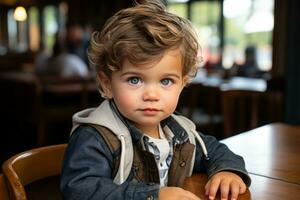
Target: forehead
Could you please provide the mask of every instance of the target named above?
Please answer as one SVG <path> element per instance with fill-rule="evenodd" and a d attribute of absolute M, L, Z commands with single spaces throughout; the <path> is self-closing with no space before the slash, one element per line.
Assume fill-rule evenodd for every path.
<path fill-rule="evenodd" d="M 155 68 L 156 70 L 160 69 L 171 70 L 178 70 L 182 71 L 183 67 L 182 55 L 179 49 L 175 49 L 177 50 L 170 50 L 165 52 L 162 56 L 157 59 L 154 59 L 146 61 L 142 63 L 137 63 L 135 64 L 131 62 L 126 58 L 124 60 L 123 64 L 121 68 L 121 71 L 131 70 L 133 69 L 140 70 L 144 71 L 148 69 Z"/>

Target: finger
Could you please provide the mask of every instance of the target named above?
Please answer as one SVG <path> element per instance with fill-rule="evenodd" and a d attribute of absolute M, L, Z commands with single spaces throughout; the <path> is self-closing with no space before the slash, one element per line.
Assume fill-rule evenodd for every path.
<path fill-rule="evenodd" d="M 240 187 L 238 183 L 232 183 L 230 187 L 231 196 L 231 200 L 236 200 L 238 198 Z"/>
<path fill-rule="evenodd" d="M 227 200 L 228 198 L 228 197 L 230 186 L 229 182 L 223 180 L 220 185 L 221 199 L 222 200 Z"/>
<path fill-rule="evenodd" d="M 209 190 L 211 182 L 210 180 L 206 183 L 205 188 L 205 195 L 207 196 L 209 194 Z"/>
<path fill-rule="evenodd" d="M 241 194 L 245 193 L 247 189 L 246 185 L 242 182 L 240 185 L 239 193 Z"/>
<path fill-rule="evenodd" d="M 213 178 L 212 177 L 211 182 L 208 189 L 208 196 L 209 200 L 214 200 L 220 184 L 220 179 L 215 179 Z"/>

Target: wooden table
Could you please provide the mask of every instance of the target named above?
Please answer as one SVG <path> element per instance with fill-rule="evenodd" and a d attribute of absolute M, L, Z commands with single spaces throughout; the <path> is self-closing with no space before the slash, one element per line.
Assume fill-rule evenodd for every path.
<path fill-rule="evenodd" d="M 252 130 L 226 139 L 221 141 L 227 145 L 234 152 L 244 157 L 246 163 L 246 167 L 249 172 L 252 182 L 250 187 L 245 194 L 239 196 L 239 200 L 300 200 L 300 126 L 293 126 L 281 123 L 274 123 L 257 128 Z M 187 178 L 184 185 L 184 188 L 194 193 L 202 199 L 207 199 L 204 194 L 204 187 L 207 181 L 207 176 L 204 174 L 194 174 L 191 178 Z M 216 199 L 220 199 L 218 196 Z"/>
<path fill-rule="evenodd" d="M 274 123 L 257 128 L 252 130 L 226 139 L 220 142 L 224 143 L 234 152 L 242 156 L 246 163 L 246 168 L 250 173 L 284 181 L 291 183 L 300 184 L 300 126 L 295 126 L 279 123 Z"/>
<path fill-rule="evenodd" d="M 228 79 L 222 79 L 224 78 L 218 76 L 198 77 L 196 75 L 196 77 L 192 82 L 191 84 L 195 83 L 197 84 L 201 84 L 205 86 L 212 87 L 219 87 L 219 89 L 223 91 L 230 90 L 244 90 L 248 91 L 265 92 L 267 89 L 267 82 L 265 79 L 259 78 L 242 77 L 236 76 L 232 77 Z"/>
<path fill-rule="evenodd" d="M 239 196 L 238 200 L 299 200 L 300 185 L 290 183 L 283 181 L 273 179 L 261 176 L 250 174 L 251 180 L 252 178 L 252 183 L 249 189 L 243 194 Z M 192 192 L 203 200 L 208 199 L 205 195 L 204 187 L 207 181 L 207 174 L 194 174 L 191 178 L 187 178 L 183 188 Z M 216 200 L 220 200 L 220 196 L 217 196 Z"/>

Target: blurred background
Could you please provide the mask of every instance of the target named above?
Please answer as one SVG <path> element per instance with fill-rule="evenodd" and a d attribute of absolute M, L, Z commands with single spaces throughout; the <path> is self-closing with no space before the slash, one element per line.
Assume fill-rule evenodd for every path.
<path fill-rule="evenodd" d="M 182 93 L 177 110 L 194 121 L 201 132 L 213 135 L 220 139 L 240 133 L 262 125 L 274 122 L 285 122 L 291 124 L 300 124 L 300 71 L 299 12 L 300 6 L 298 0 L 163 0 L 169 11 L 191 20 L 199 35 L 203 60 L 200 64 L 198 73 L 195 79 Z M 96 30 L 100 31 L 106 20 L 120 9 L 132 6 L 132 0 L 29 0 L 0 0 L 0 98 L 1 122 L 0 158 L 1 162 L 18 152 L 40 146 L 67 142 L 72 122 L 72 114 L 82 109 L 99 105 L 102 100 L 95 81 L 96 72 L 89 66 L 86 53 L 91 33 Z"/>

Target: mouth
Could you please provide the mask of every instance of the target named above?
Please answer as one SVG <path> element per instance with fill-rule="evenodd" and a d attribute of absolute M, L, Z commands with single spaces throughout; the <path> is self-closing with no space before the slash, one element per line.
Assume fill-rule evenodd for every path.
<path fill-rule="evenodd" d="M 153 108 L 145 108 L 140 110 L 144 111 L 159 111 L 159 109 Z"/>
<path fill-rule="evenodd" d="M 155 115 L 161 110 L 154 108 L 142 108 L 144 109 L 140 109 L 140 110 L 144 115 L 151 116 Z"/>

